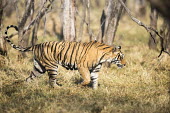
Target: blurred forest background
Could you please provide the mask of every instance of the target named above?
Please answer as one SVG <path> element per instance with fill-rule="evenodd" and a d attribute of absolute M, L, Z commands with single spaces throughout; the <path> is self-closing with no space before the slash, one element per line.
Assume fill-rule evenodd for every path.
<path fill-rule="evenodd" d="M 168 14 L 168 10 L 170 7 L 170 2 L 166 0 L 99 0 L 18 0 L 0 0 L 0 112 L 69 112 L 74 113 L 87 112 L 92 112 L 96 113 L 103 112 L 116 112 L 125 113 L 129 112 L 152 113 L 168 113 L 170 104 L 170 57 L 167 52 L 170 52 L 170 14 Z M 9 46 L 4 39 L 4 31 L 8 25 L 14 25 L 18 26 L 19 30 L 17 33 L 14 29 L 9 29 L 9 36 L 13 42 L 21 47 L 26 47 L 40 43 L 50 41 L 75 41 L 88 42 L 94 40 L 105 43 L 109 45 L 121 45 L 127 61 L 127 67 L 118 70 L 116 66 L 112 65 L 109 67 L 103 67 L 99 75 L 99 89 L 95 91 L 88 87 L 83 88 L 77 87 L 76 82 L 82 78 L 77 71 L 69 71 L 59 66 L 59 82 L 63 85 L 58 89 L 49 89 L 47 81 L 48 76 L 46 74 L 30 84 L 22 83 L 19 82 L 27 77 L 32 69 L 32 54 L 28 53 L 20 53 Z M 122 3 L 126 5 L 124 7 Z"/>

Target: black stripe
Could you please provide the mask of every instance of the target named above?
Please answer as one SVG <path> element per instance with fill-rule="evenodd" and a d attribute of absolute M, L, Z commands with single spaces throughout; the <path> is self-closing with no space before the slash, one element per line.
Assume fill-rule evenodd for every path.
<path fill-rule="evenodd" d="M 32 74 L 35 78 L 36 76 L 32 70 L 31 75 L 31 79 L 33 79 L 32 76 Z"/>
<path fill-rule="evenodd" d="M 60 52 L 60 48 L 62 44 L 58 43 L 55 47 L 55 54 L 57 54 L 57 56 L 55 56 L 56 61 L 58 61 L 58 64 L 60 59 L 59 58 L 60 53 L 62 50 Z M 56 53 L 56 49 L 58 49 L 58 53 Z M 57 46 L 58 46 L 58 47 L 57 48 Z"/>
<path fill-rule="evenodd" d="M 65 63 L 65 62 L 68 50 L 70 49 L 70 45 L 72 44 L 68 43 L 69 45 L 65 53 L 62 54 L 64 54 L 64 58 L 62 62 L 64 65 Z M 69 53 L 68 52 L 68 54 L 69 54 Z"/>
<path fill-rule="evenodd" d="M 45 43 L 40 44 L 41 46 L 40 47 L 40 51 L 42 57 L 45 53 L 44 52 Z"/>
<path fill-rule="evenodd" d="M 49 52 L 50 42 L 47 42 L 46 47 L 47 45 L 47 50 L 46 50 L 49 57 L 50 53 Z"/>
<path fill-rule="evenodd" d="M 54 55 L 53 53 L 53 57 L 57 62 L 56 55 L 56 51 L 58 43 L 56 43 L 53 45 L 54 51 L 53 49 Z"/>
<path fill-rule="evenodd" d="M 102 49 L 106 49 L 111 47 L 105 47 Z"/>
<path fill-rule="evenodd" d="M 49 75 L 56 75 L 57 77 L 57 74 L 50 74 L 49 72 Z M 56 79 L 56 78 L 55 77 L 55 79 Z"/>
<path fill-rule="evenodd" d="M 47 69 L 47 71 L 52 71 L 57 72 L 57 70 L 55 69 Z"/>
<path fill-rule="evenodd" d="M 16 49 L 17 48 L 16 45 L 12 45 L 14 46 L 12 47 Z"/>
<path fill-rule="evenodd" d="M 15 30 L 18 31 L 18 27 L 16 26 L 14 26 Z"/>
<path fill-rule="evenodd" d="M 7 26 L 6 30 L 7 28 L 7 31 L 10 27 L 11 26 Z"/>
<path fill-rule="evenodd" d="M 82 43 L 78 43 L 79 45 L 78 46 L 78 50 L 77 48 L 75 60 L 77 63 L 77 59 L 79 48 L 81 44 Z"/>
<path fill-rule="evenodd" d="M 90 46 L 89 44 L 88 46 L 85 51 L 85 52 L 81 58 L 81 59 L 85 56 L 88 51 L 86 50 L 88 50 L 93 46 L 94 42 L 92 42 Z M 86 59 L 86 58 L 85 57 L 85 59 Z M 85 61 L 85 60 L 84 59 L 84 61 Z"/>
<path fill-rule="evenodd" d="M 102 43 L 103 44 L 101 44 L 98 46 L 96 47 L 100 47 L 106 45 Z"/>
<path fill-rule="evenodd" d="M 88 44 L 84 43 L 83 46 L 84 46 L 79 57 L 81 57 L 79 60 L 80 62 L 82 58 L 81 56 L 81 55 L 84 50 L 84 49 L 89 43 Z M 86 50 L 88 48 L 87 46 Z M 83 55 L 82 54 L 82 56 L 83 56 Z"/>
<path fill-rule="evenodd" d="M 73 58 L 72 58 L 73 53 L 76 51 L 74 50 L 77 44 L 77 43 L 74 43 L 74 45 L 71 53 L 71 56 L 70 56 L 70 65 L 72 65 L 71 63 Z M 74 65 L 74 64 L 73 65 Z"/>
<path fill-rule="evenodd" d="M 107 53 L 106 53 L 100 58 L 99 62 L 100 64 L 100 62 Z"/>
<path fill-rule="evenodd" d="M 39 69 L 34 66 L 35 70 L 38 71 L 41 74 L 45 73 L 44 71 L 41 72 Z M 42 70 L 44 70 L 42 69 Z"/>
<path fill-rule="evenodd" d="M 10 25 L 9 27 L 14 27 L 14 25 Z"/>
<path fill-rule="evenodd" d="M 41 45 L 38 45 L 34 46 L 34 52 L 33 50 L 34 55 L 38 57 L 38 59 L 41 55 L 39 54 L 41 54 L 40 49 Z"/>
<path fill-rule="evenodd" d="M 59 60 L 57 61 L 61 61 L 61 59 L 62 53 L 65 48 L 65 45 L 67 44 L 63 43 L 64 45 L 62 46 L 64 46 L 62 50 L 60 51 L 59 56 Z"/>
<path fill-rule="evenodd" d="M 51 50 L 51 54 L 53 51 L 53 47 L 54 49 L 55 42 L 52 42 Z"/>
<path fill-rule="evenodd" d="M 5 31 L 5 33 L 7 35 L 7 31 Z M 7 36 L 8 37 L 8 36 Z"/>
<path fill-rule="evenodd" d="M 31 51 L 30 48 L 32 47 L 28 47 L 24 49 L 23 52 L 30 51 Z"/>

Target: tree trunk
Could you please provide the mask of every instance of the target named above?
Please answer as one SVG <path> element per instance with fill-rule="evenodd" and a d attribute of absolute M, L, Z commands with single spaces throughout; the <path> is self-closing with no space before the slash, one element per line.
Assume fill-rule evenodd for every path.
<path fill-rule="evenodd" d="M 146 5 L 145 0 L 135 0 L 135 10 L 136 16 L 142 17 L 145 16 L 146 12 Z"/>
<path fill-rule="evenodd" d="M 37 36 L 39 26 L 39 22 L 37 22 L 34 27 L 32 31 L 31 44 L 31 46 L 35 45 L 38 39 Z"/>
<path fill-rule="evenodd" d="M 79 43 L 82 39 L 84 27 L 84 23 L 86 19 L 86 9 L 87 11 L 86 6 L 86 0 L 82 0 L 83 8 L 83 13 L 81 21 L 79 30 L 79 34 L 77 38 L 77 40 Z"/>
<path fill-rule="evenodd" d="M 100 4 L 101 1 L 99 0 L 95 0 L 96 5 L 99 7 L 101 6 L 101 2 Z"/>
<path fill-rule="evenodd" d="M 63 5 L 64 3 L 63 16 L 63 32 L 64 40 L 67 41 L 74 41 L 76 39 L 76 35 L 75 22 L 75 0 L 64 0 L 64 1 Z"/>
<path fill-rule="evenodd" d="M 165 18 L 168 20 L 170 19 L 170 14 L 168 10 L 170 9 L 170 0 L 148 0 L 151 4 L 152 6 L 153 4 L 154 8 L 155 8 L 159 11 L 157 12 L 161 12 L 159 13 L 162 14 L 164 17 Z M 170 21 L 167 22 L 170 23 Z"/>
<path fill-rule="evenodd" d="M 24 48 L 28 45 L 28 41 L 27 41 L 29 37 L 29 34 L 27 33 L 24 34 L 23 32 L 25 24 L 26 24 L 27 20 L 29 17 L 31 13 L 32 6 L 32 2 L 33 4 L 34 0 L 27 0 L 29 1 L 25 0 L 25 4 L 26 6 L 25 11 L 20 22 L 19 21 L 18 30 L 19 28 L 18 35 L 18 43 L 19 47 Z M 24 58 L 26 56 L 25 53 L 23 53 L 19 52 L 18 56 L 18 60 L 20 60 Z"/>
<path fill-rule="evenodd" d="M 8 3 L 9 4 L 5 7 L 4 12 L 5 16 L 9 17 L 9 19 L 15 10 L 15 7 L 13 6 L 15 2 L 15 0 L 6 0 Z"/>
<path fill-rule="evenodd" d="M 92 41 L 93 40 L 92 37 L 92 32 L 90 26 L 91 26 L 90 21 L 90 0 L 86 0 L 86 4 L 87 14 L 87 20 L 88 26 L 87 24 L 87 29 L 89 36 L 89 40 Z"/>
<path fill-rule="evenodd" d="M 164 20 L 163 25 L 161 27 L 160 32 L 161 34 L 164 38 L 164 48 L 168 51 L 166 52 L 170 52 L 170 23 L 169 25 L 168 21 Z"/>
<path fill-rule="evenodd" d="M 170 24 L 168 24 L 167 33 L 165 38 L 166 38 L 165 42 L 166 40 L 165 45 L 166 50 L 170 53 Z"/>
<path fill-rule="evenodd" d="M 38 31 L 39 27 L 39 25 L 41 18 L 38 18 L 40 19 L 36 19 L 38 20 L 36 21 L 32 31 L 31 42 L 31 46 L 35 45 L 38 39 L 37 36 Z M 31 10 L 32 10 L 31 13 L 32 11 L 31 17 L 31 21 L 32 21 L 35 10 L 34 4 L 34 0 L 33 0 Z"/>
<path fill-rule="evenodd" d="M 104 10 L 102 16 L 104 16 L 100 18 L 102 18 L 101 21 L 102 19 L 101 25 L 102 23 L 101 27 L 102 31 L 102 38 L 104 39 L 102 39 L 105 44 L 112 45 L 114 40 L 118 25 L 122 11 L 123 7 L 121 5 L 118 0 L 109 0 L 107 4 L 106 3 L 106 8 Z M 123 0 L 124 2 L 127 0 Z"/>
<path fill-rule="evenodd" d="M 152 5 L 151 6 L 150 22 L 150 26 L 155 29 L 157 29 L 157 26 L 158 14 L 155 8 L 154 9 Z M 153 36 L 152 34 L 153 37 L 150 36 L 148 44 L 150 49 L 155 49 L 156 50 L 157 49 L 157 45 L 156 34 L 153 32 L 152 31 Z M 154 38 L 154 39 L 153 40 L 153 38 Z"/>
<path fill-rule="evenodd" d="M 1 37 L 2 33 L 1 28 L 2 24 L 3 10 L 5 6 L 2 4 L 4 4 L 4 0 L 0 0 L 0 55 L 5 56 L 7 56 L 7 53 L 6 42 L 3 37 L 2 35 Z"/>
<path fill-rule="evenodd" d="M 61 29 L 63 28 L 60 28 L 61 32 L 62 33 L 57 32 L 56 27 L 57 25 L 55 21 L 55 18 L 52 17 L 51 19 L 53 23 L 52 26 L 53 24 L 52 29 L 52 30 L 55 36 L 58 36 L 56 37 L 60 40 L 59 41 L 63 40 L 63 34 Z M 51 36 L 52 36 L 52 35 L 51 34 Z"/>
<path fill-rule="evenodd" d="M 100 31 L 97 37 L 97 41 L 102 42 L 103 44 L 104 41 L 103 40 L 105 27 L 106 15 L 104 10 L 103 9 L 102 14 L 100 20 Z"/>

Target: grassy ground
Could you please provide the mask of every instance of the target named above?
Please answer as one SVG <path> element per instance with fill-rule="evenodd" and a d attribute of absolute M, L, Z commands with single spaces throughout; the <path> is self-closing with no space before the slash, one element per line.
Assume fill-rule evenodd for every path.
<path fill-rule="evenodd" d="M 119 69 L 114 65 L 110 68 L 103 67 L 99 73 L 99 86 L 98 90 L 94 91 L 89 87 L 78 87 L 76 82 L 79 82 L 81 78 L 77 71 L 68 71 L 61 67 L 59 67 L 59 71 L 58 82 L 63 85 L 57 89 L 50 89 L 48 85 L 48 78 L 47 74 L 41 77 L 29 84 L 22 82 L 29 74 L 32 68 L 32 58 L 30 54 L 28 54 L 28 58 L 25 59 L 21 62 L 17 62 L 17 51 L 13 49 L 9 50 L 9 60 L 5 59 L 6 63 L 1 62 L 0 73 L 0 113 L 10 112 L 16 112 L 53 113 L 55 112 L 60 113 L 100 113 L 98 112 L 107 113 L 169 113 L 169 96 L 170 66 L 170 62 L 169 57 L 164 54 L 158 59 L 157 57 L 159 53 L 155 51 L 149 50 L 147 45 L 148 37 L 148 33 L 142 28 L 138 26 L 128 19 L 128 16 L 121 20 L 116 37 L 115 44 L 122 46 L 122 50 L 125 54 L 127 62 L 127 66 L 125 68 Z M 43 42 L 44 40 L 40 40 Z"/>

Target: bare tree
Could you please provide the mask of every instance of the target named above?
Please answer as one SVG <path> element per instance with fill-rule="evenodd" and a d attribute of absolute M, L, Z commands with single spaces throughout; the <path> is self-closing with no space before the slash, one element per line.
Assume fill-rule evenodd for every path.
<path fill-rule="evenodd" d="M 161 34 L 164 38 L 164 48 L 167 49 L 168 52 L 170 52 L 170 24 L 168 24 L 168 23 L 165 19 L 161 27 L 160 32 Z"/>
<path fill-rule="evenodd" d="M 78 34 L 77 41 L 80 42 L 81 40 L 83 35 L 84 25 L 86 17 L 86 9 L 87 11 L 86 6 L 86 0 L 82 0 L 83 8 L 83 14 L 81 20 L 79 31 L 79 36 Z"/>
<path fill-rule="evenodd" d="M 96 5 L 99 7 L 101 5 L 101 1 L 99 0 L 95 0 Z"/>
<path fill-rule="evenodd" d="M 157 9 L 158 11 L 159 13 L 160 11 L 160 15 L 161 13 L 164 17 L 165 18 L 168 20 L 169 18 L 170 20 L 170 13 L 168 11 L 170 7 L 170 0 L 148 0 L 151 4 L 151 5 Z M 169 21 L 168 23 L 170 23 Z"/>
<path fill-rule="evenodd" d="M 158 14 L 155 8 L 151 5 L 151 9 L 150 20 L 150 26 L 155 29 L 157 29 L 157 24 Z M 156 51 L 157 47 L 157 42 L 156 35 L 152 30 L 152 37 L 150 36 L 148 44 L 150 49 L 155 49 Z M 153 40 L 154 37 L 155 40 Z"/>
<path fill-rule="evenodd" d="M 2 35 L 1 29 L 2 31 L 1 27 L 2 29 L 2 22 L 4 9 L 6 5 L 5 4 L 5 0 L 0 0 L 0 55 L 6 56 L 7 54 L 6 42 L 5 41 Z M 7 5 L 7 2 L 6 3 Z"/>
<path fill-rule="evenodd" d="M 91 27 L 90 18 L 90 0 L 86 0 L 86 4 L 87 14 L 87 29 L 89 36 L 89 40 L 92 41 L 93 40 L 92 37 L 92 33 L 91 29 L 90 25 Z"/>
<path fill-rule="evenodd" d="M 76 35 L 75 22 L 75 0 L 64 0 L 63 5 L 63 32 L 64 40 L 67 41 L 74 41 L 76 39 Z"/>
<path fill-rule="evenodd" d="M 52 29 L 54 34 L 54 35 L 58 37 L 59 41 L 63 40 L 63 33 L 58 32 L 57 33 L 56 27 L 57 25 L 55 21 L 55 18 L 52 17 L 51 19 L 53 23 Z M 61 32 L 62 32 L 61 28 L 60 27 Z"/>
<path fill-rule="evenodd" d="M 54 1 L 55 0 L 50 0 L 48 4 L 46 0 L 45 0 L 43 4 L 42 4 L 40 9 L 33 20 L 25 27 L 24 26 L 23 33 L 24 34 L 32 28 L 39 20 L 40 19 L 46 14 L 44 13 L 49 13 L 51 10 L 51 8 L 50 8 L 52 5 Z M 11 38 L 19 33 L 15 33 L 10 35 L 9 34 L 9 38 Z"/>
<path fill-rule="evenodd" d="M 170 1 L 168 0 L 162 0 L 164 1 L 156 0 L 148 0 L 153 7 L 156 8 L 159 13 L 163 16 L 165 20 L 164 19 L 164 23 L 163 27 L 164 26 L 161 30 L 161 32 L 164 32 L 164 44 L 161 46 L 164 46 L 164 49 L 168 51 L 165 53 L 169 52 L 170 54 L 170 21 L 168 21 L 170 18 L 170 13 L 168 11 L 170 7 Z"/>
<path fill-rule="evenodd" d="M 34 2 L 34 0 L 27 0 L 29 1 L 25 0 L 25 3 L 26 7 L 23 15 L 20 21 L 19 20 L 18 31 L 18 43 L 19 47 L 24 48 L 25 48 L 27 44 L 26 40 L 29 40 L 26 38 L 30 38 L 26 35 L 24 35 L 23 31 L 28 18 L 29 18 L 29 17 L 31 13 L 32 2 Z M 25 55 L 25 53 L 21 53 L 21 51 L 18 56 L 18 58 L 19 60 L 23 58 Z"/>
<path fill-rule="evenodd" d="M 112 45 L 114 40 L 118 25 L 122 11 L 123 7 L 122 6 L 119 2 L 118 0 L 108 0 L 106 3 L 105 9 L 103 11 L 101 19 L 101 32 L 102 30 L 100 37 L 102 37 L 97 39 L 100 40 L 101 38 L 101 41 L 109 45 Z M 126 0 L 124 0 L 125 3 Z"/>
<path fill-rule="evenodd" d="M 132 16 L 131 12 L 127 7 L 122 0 L 119 0 L 119 1 L 124 8 L 125 10 L 132 20 L 140 26 L 144 27 L 146 31 L 147 30 L 149 33 L 152 38 L 153 37 L 154 41 L 155 40 L 153 36 L 152 35 L 152 31 L 151 33 L 152 30 L 155 34 L 156 32 L 156 35 L 160 38 L 160 42 L 161 50 L 159 55 L 157 56 L 160 57 L 164 51 L 166 53 L 169 55 L 170 55 L 170 53 L 166 51 L 166 49 L 164 47 L 164 39 L 157 30 L 151 27 L 146 25 L 142 22 L 136 18 Z"/>
<path fill-rule="evenodd" d="M 37 35 L 39 27 L 40 21 L 42 17 L 42 16 L 39 18 L 37 18 L 36 22 L 35 22 L 32 30 L 31 43 L 32 46 L 36 44 L 37 40 L 38 40 Z M 32 14 L 31 15 L 31 20 L 33 20 L 33 16 L 35 11 L 34 0 L 33 0 L 31 10 Z M 44 4 L 45 0 L 44 2 L 41 4 Z"/>
<path fill-rule="evenodd" d="M 33 25 L 34 26 L 35 26 L 33 30 L 32 41 L 31 39 L 31 44 L 34 44 L 35 43 L 38 27 L 38 25 L 42 17 L 51 10 L 52 2 L 53 4 L 54 0 L 48 0 L 50 1 L 43 0 L 43 2 L 40 8 L 40 9 L 36 15 L 34 19 L 33 18 L 33 13 L 30 17 L 31 12 L 33 12 L 34 4 L 34 0 L 29 0 L 27 1 L 27 0 L 25 1 L 26 7 L 24 13 L 21 19 L 19 18 L 22 16 L 18 16 L 18 25 L 19 23 L 18 27 L 19 29 L 18 33 L 16 33 L 12 34 L 8 37 L 11 38 L 16 35 L 18 34 L 19 39 L 18 44 L 21 48 L 27 47 L 26 46 L 28 43 L 28 39 L 30 34 L 29 31 Z M 19 53 L 18 58 L 19 60 L 23 58 L 24 56 L 24 54 L 23 53 Z M 31 16 L 31 22 L 29 22 L 29 24 L 25 27 L 27 21 Z M 20 14 L 17 11 L 18 15 Z M 18 9 L 17 5 L 16 8 Z"/>
<path fill-rule="evenodd" d="M 79 14 L 78 10 L 76 11 L 77 13 L 81 18 L 80 29 L 79 30 L 78 41 L 81 41 L 83 33 L 83 29 L 84 31 L 83 26 L 85 23 L 87 26 L 87 31 L 89 35 L 89 41 L 95 40 L 91 38 L 93 38 L 93 34 L 90 25 L 91 27 L 90 18 L 90 0 L 82 0 L 83 6 L 83 15 L 82 16 L 80 15 Z"/>
<path fill-rule="evenodd" d="M 8 4 L 4 9 L 4 15 L 8 17 L 10 17 L 13 13 L 15 11 L 15 7 L 13 5 L 15 1 L 16 0 L 6 0 L 4 1 L 8 2 Z M 2 1 L 3 1 L 4 0 L 2 0 Z"/>

